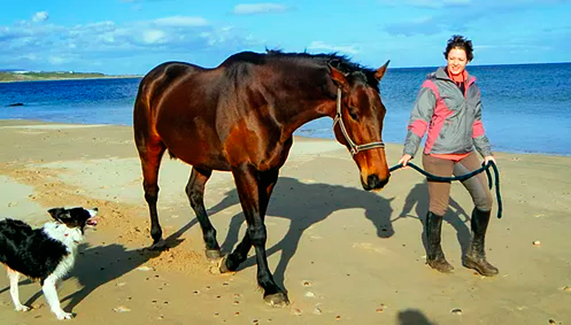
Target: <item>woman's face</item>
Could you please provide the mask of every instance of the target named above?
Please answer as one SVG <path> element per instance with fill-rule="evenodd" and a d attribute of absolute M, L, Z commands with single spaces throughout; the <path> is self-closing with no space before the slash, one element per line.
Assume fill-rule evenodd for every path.
<path fill-rule="evenodd" d="M 452 48 L 448 54 L 447 63 L 447 67 L 450 73 L 454 75 L 461 74 L 464 70 L 468 62 L 465 50 L 460 48 Z"/>

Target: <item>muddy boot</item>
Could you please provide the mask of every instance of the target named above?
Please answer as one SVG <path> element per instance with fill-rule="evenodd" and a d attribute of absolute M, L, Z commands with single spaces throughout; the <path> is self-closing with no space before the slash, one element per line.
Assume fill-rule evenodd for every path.
<path fill-rule="evenodd" d="M 427 241 L 427 254 L 426 263 L 432 268 L 444 273 L 451 273 L 455 268 L 447 262 L 441 247 L 441 229 L 443 217 L 435 214 L 429 211 L 426 218 L 425 226 L 425 230 Z"/>
<path fill-rule="evenodd" d="M 491 211 L 482 211 L 474 207 L 471 218 L 472 242 L 464 258 L 463 265 L 468 268 L 476 270 L 479 273 L 484 276 L 493 276 L 498 274 L 499 270 L 491 264 L 487 262 L 485 254 L 485 235 L 489 221 Z"/>

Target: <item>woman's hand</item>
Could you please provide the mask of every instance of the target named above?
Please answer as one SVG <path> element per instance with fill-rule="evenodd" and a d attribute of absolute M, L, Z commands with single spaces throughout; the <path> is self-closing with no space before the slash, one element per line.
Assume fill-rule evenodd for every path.
<path fill-rule="evenodd" d="M 491 161 L 493 161 L 497 166 L 497 163 L 494 157 L 495 156 L 489 155 L 491 156 L 485 156 L 484 159 L 484 165 L 486 165 Z"/>
<path fill-rule="evenodd" d="M 409 154 L 403 154 L 403 155 L 399 161 L 398 160 L 398 164 L 402 164 L 403 167 L 406 167 L 408 163 L 412 158 L 413 157 Z"/>

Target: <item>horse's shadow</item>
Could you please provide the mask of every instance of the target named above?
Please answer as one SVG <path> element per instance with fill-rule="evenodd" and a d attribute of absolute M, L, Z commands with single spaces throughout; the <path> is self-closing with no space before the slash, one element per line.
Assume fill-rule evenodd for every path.
<path fill-rule="evenodd" d="M 391 221 L 392 209 L 390 205 L 391 200 L 382 197 L 374 193 L 355 188 L 319 183 L 308 184 L 300 182 L 296 179 L 287 177 L 280 177 L 273 192 L 266 215 L 288 219 L 290 224 L 286 234 L 280 241 L 266 251 L 268 256 L 281 250 L 280 260 L 274 272 L 274 279 L 283 285 L 284 276 L 286 267 L 298 248 L 299 242 L 304 232 L 311 226 L 324 220 L 335 211 L 352 208 L 360 208 L 365 210 L 365 217 L 374 224 L 378 238 L 390 238 L 394 233 Z M 244 221 L 243 213 L 238 213 L 232 218 L 226 238 L 222 245 L 222 250 L 229 253 L 238 241 L 239 230 Z M 215 206 L 208 210 L 212 214 L 239 203 L 239 199 L 236 190 L 227 193 L 225 198 Z M 241 269 L 255 265 L 255 257 L 250 257 L 239 267 Z M 358 218 L 362 215 L 360 211 L 350 218 Z"/>
<path fill-rule="evenodd" d="M 136 249 L 130 250 L 120 244 L 112 243 L 114 244 L 90 247 L 86 244 L 81 244 L 75 266 L 67 278 L 76 278 L 82 288 L 60 300 L 64 310 L 71 311 L 85 298 L 100 286 L 117 279 L 142 265 L 151 259 L 157 257 L 161 254 L 162 250 Z M 181 235 L 197 223 L 196 217 L 175 233 L 165 239 L 165 249 L 173 248 L 179 245 L 185 239 L 179 239 Z M 41 290 L 27 300 L 26 305 L 31 306 L 42 294 Z M 65 301 L 69 301 L 66 306 Z"/>
<path fill-rule="evenodd" d="M 406 199 L 402 210 L 398 217 L 391 221 L 394 222 L 401 218 L 410 217 L 418 219 L 424 226 L 426 221 L 426 215 L 429 209 L 429 201 L 427 180 L 417 184 L 409 193 Z M 470 221 L 470 217 L 462 207 L 451 197 L 450 197 L 448 210 L 444 217 L 444 221 L 451 225 L 456 231 L 457 239 L 461 247 L 462 254 L 465 254 L 470 244 L 471 238 L 471 233 L 466 223 Z M 425 228 L 423 226 L 423 232 L 421 235 L 423 244 L 426 250 L 427 246 Z M 410 212 L 415 209 L 416 215 Z"/>

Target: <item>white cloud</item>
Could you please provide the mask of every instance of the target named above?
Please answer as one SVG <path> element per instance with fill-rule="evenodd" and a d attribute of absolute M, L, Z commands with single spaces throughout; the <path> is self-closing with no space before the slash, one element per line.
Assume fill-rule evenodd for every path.
<path fill-rule="evenodd" d="M 351 54 L 355 54 L 359 53 L 359 51 L 358 46 L 354 44 L 352 45 L 342 45 L 340 46 L 327 44 L 321 41 L 313 41 L 306 49 L 313 50 L 327 51 L 345 53 Z"/>
<path fill-rule="evenodd" d="M 143 39 L 145 43 L 150 44 L 156 44 L 165 43 L 165 39 L 166 35 L 163 31 L 154 29 L 156 30 L 147 30 L 143 32 Z"/>
<path fill-rule="evenodd" d="M 41 12 L 36 12 L 32 18 L 32 21 L 35 22 L 40 22 L 45 21 L 47 20 L 49 16 L 47 12 L 45 11 L 39 11 Z"/>
<path fill-rule="evenodd" d="M 208 26 L 208 21 L 201 17 L 177 16 L 171 16 L 173 17 L 160 18 L 153 21 L 158 25 L 162 26 L 179 27 L 185 27 Z"/>
<path fill-rule="evenodd" d="M 274 3 L 259 3 L 255 4 L 239 4 L 234 7 L 233 13 L 239 15 L 246 15 L 257 14 L 281 12 L 287 11 L 288 7 L 282 4 Z"/>

